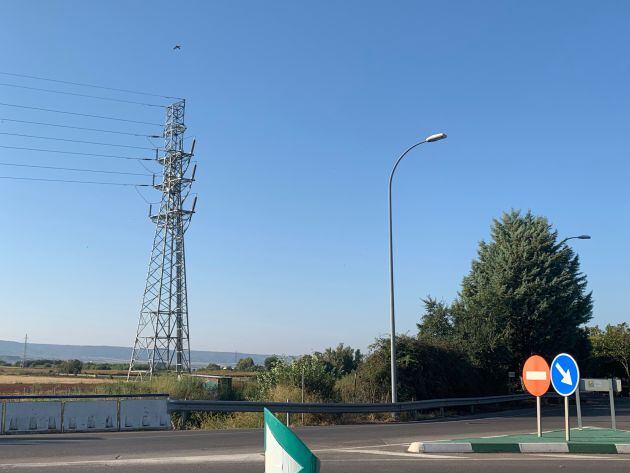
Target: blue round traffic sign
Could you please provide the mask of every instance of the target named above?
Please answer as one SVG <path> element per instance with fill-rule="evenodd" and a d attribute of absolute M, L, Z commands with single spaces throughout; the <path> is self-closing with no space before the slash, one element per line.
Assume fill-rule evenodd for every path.
<path fill-rule="evenodd" d="M 572 395 L 578 387 L 580 376 L 579 368 L 574 358 L 570 355 L 565 353 L 561 353 L 554 358 L 550 366 L 551 378 L 551 383 L 555 391 L 560 395 L 566 397 Z"/>

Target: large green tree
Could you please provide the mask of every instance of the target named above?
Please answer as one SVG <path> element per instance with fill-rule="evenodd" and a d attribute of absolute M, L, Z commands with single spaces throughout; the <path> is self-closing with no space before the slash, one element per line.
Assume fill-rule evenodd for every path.
<path fill-rule="evenodd" d="M 584 324 L 592 318 L 592 296 L 586 289 L 586 277 L 580 270 L 579 259 L 569 246 L 558 240 L 558 235 L 546 218 L 527 213 L 523 215 L 518 211 L 511 211 L 492 223 L 490 242 L 479 242 L 477 258 L 473 261 L 470 273 L 464 278 L 460 294 L 450 309 L 456 339 L 476 365 L 492 371 L 498 376 L 504 376 L 506 371 L 518 371 L 527 357 L 533 354 L 539 354 L 549 359 L 555 354 L 564 351 L 574 354 L 578 359 L 587 357 L 588 344 Z"/>

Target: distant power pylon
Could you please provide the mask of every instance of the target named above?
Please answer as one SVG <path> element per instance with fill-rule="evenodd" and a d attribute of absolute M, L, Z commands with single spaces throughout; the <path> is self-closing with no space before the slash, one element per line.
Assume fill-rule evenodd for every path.
<path fill-rule="evenodd" d="M 27 349 L 28 338 L 28 334 L 25 334 L 24 345 L 23 355 L 22 364 L 22 368 L 24 368 L 26 367 Z"/>
<path fill-rule="evenodd" d="M 190 177 L 186 177 L 194 151 L 194 140 L 190 152 L 185 152 L 183 146 L 185 128 L 184 121 L 185 100 L 181 100 L 167 107 L 164 131 L 165 145 L 163 154 L 156 159 L 163 167 L 161 183 L 154 182 L 154 187 L 162 192 L 159 213 L 153 214 L 151 206 L 148 214 L 156 226 L 154 239 L 134 346 L 128 372 L 128 378 L 146 375 L 150 377 L 156 372 L 162 370 L 175 371 L 178 375 L 191 371 L 190 355 L 184 236 L 195 210 L 196 196 L 189 211 L 183 208 L 195 176 L 196 164 L 192 168 Z"/>

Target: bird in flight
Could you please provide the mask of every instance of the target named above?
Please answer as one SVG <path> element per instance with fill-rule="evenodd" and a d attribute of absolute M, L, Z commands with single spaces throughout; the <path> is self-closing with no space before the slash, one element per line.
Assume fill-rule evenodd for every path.
<path fill-rule="evenodd" d="M 174 46 L 173 49 L 174 50 L 181 50 L 181 45 L 178 44 Z"/>

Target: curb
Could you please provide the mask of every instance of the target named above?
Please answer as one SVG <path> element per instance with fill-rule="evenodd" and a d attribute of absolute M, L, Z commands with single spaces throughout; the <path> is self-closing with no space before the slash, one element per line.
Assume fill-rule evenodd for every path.
<path fill-rule="evenodd" d="M 412 442 L 407 451 L 410 453 L 577 453 L 600 454 L 630 454 L 630 444 L 582 443 L 562 443 L 558 442 L 540 443 L 487 443 L 477 442 L 473 443 L 469 442 L 454 443 L 438 442 Z"/>

